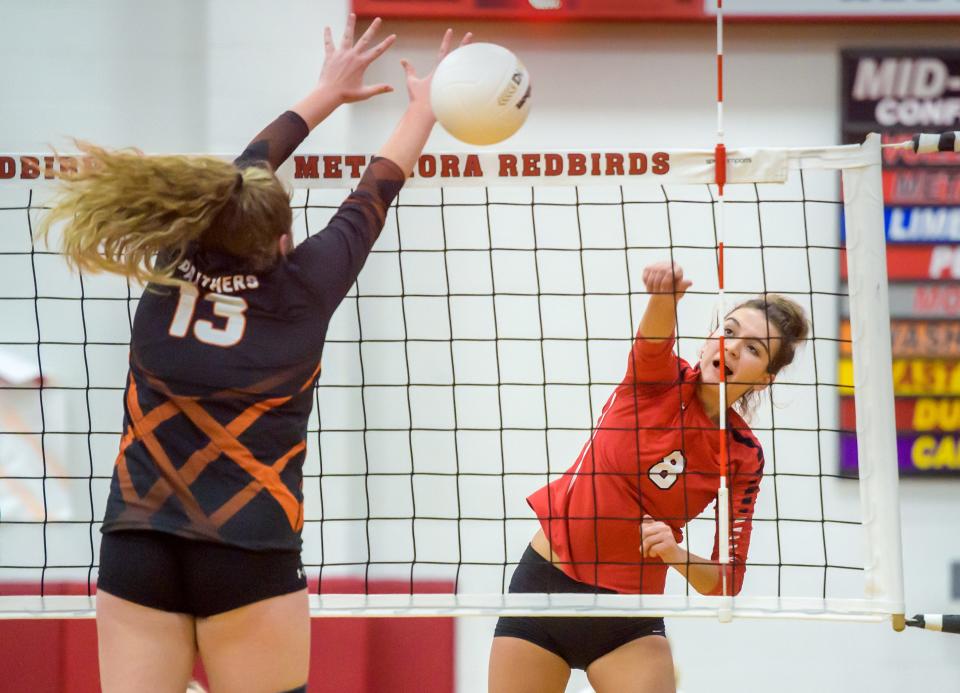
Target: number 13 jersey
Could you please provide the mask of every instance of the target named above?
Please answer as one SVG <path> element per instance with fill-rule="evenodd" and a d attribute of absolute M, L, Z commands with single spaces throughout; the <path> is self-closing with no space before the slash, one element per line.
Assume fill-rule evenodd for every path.
<path fill-rule="evenodd" d="M 148 529 L 251 549 L 300 550 L 303 521 L 302 475 L 307 429 L 326 333 L 331 316 L 356 279 L 382 227 L 388 207 L 405 180 L 399 168 L 387 159 L 373 158 L 360 181 L 327 226 L 264 272 L 245 269 L 243 259 L 193 248 L 179 264 L 175 276 L 189 283 L 185 288 L 149 285 L 140 300 L 132 328 L 130 367 L 124 401 L 124 430 L 112 480 L 103 531 Z M 276 168 L 306 135 L 306 125 L 289 111 L 265 130 L 238 161 L 239 165 L 266 161 Z"/>

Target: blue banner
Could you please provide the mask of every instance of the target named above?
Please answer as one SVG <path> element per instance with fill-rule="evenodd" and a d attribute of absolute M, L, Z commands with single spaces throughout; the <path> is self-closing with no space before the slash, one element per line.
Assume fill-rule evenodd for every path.
<path fill-rule="evenodd" d="M 884 218 L 885 236 L 888 243 L 960 243 L 960 207 L 948 207 L 944 206 L 930 207 L 888 207 L 884 209 Z M 846 242 L 844 219 L 841 213 L 841 239 Z"/>

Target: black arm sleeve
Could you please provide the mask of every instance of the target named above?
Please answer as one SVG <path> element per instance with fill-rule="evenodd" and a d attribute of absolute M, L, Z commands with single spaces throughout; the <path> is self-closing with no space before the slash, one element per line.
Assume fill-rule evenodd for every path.
<path fill-rule="evenodd" d="M 248 145 L 240 156 L 233 163 L 239 168 L 243 168 L 253 165 L 267 164 L 275 171 L 293 152 L 309 134 L 309 128 L 302 118 L 297 114 L 291 111 L 286 111 L 263 129 Z"/>
<path fill-rule="evenodd" d="M 388 208 L 405 182 L 405 175 L 395 163 L 386 158 L 374 157 L 368 165 L 357 187 L 346 199 L 324 229 L 299 245 L 288 258 L 297 265 L 303 278 L 321 298 L 326 309 L 331 313 L 342 300 L 358 276 L 384 224 Z"/>

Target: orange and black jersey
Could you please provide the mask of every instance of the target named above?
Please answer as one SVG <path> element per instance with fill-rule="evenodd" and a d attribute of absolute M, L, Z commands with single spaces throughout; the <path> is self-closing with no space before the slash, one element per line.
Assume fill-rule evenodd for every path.
<path fill-rule="evenodd" d="M 302 465 L 305 454 L 307 424 L 329 319 L 358 275 L 384 223 L 386 211 L 405 180 L 402 171 L 388 159 L 373 158 L 358 185 L 323 231 L 308 239 L 268 270 L 252 271 L 243 259 L 197 248 L 188 253 L 175 273 L 190 284 L 182 289 L 150 285 L 140 300 L 133 326 L 123 434 L 102 530 L 150 529 L 247 548 L 299 550 L 302 525 Z M 300 117 L 288 111 L 266 128 L 236 161 L 237 165 L 281 165 L 309 131 Z"/>

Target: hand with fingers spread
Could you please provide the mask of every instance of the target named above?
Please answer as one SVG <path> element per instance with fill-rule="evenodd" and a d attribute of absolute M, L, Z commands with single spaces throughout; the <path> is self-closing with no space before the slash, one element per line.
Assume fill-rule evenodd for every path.
<path fill-rule="evenodd" d="M 401 64 L 406 74 L 406 81 L 411 105 L 415 104 L 429 107 L 430 101 L 430 85 L 436 66 L 435 64 L 428 74 L 421 78 L 417 76 L 414 67 L 405 59 L 401 59 Z M 438 65 L 449 52 L 453 38 L 453 29 L 447 29 L 442 39 L 437 58 Z M 466 45 L 472 41 L 473 36 L 471 32 L 467 32 L 460 41 L 459 47 Z"/>
<path fill-rule="evenodd" d="M 423 77 L 418 77 L 412 65 L 405 59 L 400 61 L 406 74 L 406 81 L 409 98 L 409 106 L 389 139 L 378 152 L 378 156 L 390 159 L 395 163 L 408 175 L 411 171 L 422 151 L 436 121 L 430 103 L 430 86 L 435 67 Z M 437 61 L 438 64 L 450 51 L 453 39 L 453 29 L 447 29 L 442 39 Z M 472 41 L 472 34 L 467 32 L 458 45 L 463 46 Z"/>
<path fill-rule="evenodd" d="M 376 18 L 358 40 L 354 42 L 356 16 L 352 13 L 348 18 L 340 44 L 335 45 L 330 27 L 324 27 L 324 39 L 325 59 L 317 85 L 308 95 L 294 106 L 291 110 L 301 116 L 311 130 L 340 105 L 365 100 L 377 95 L 394 91 L 391 86 L 383 83 L 371 85 L 364 85 L 364 74 L 367 67 L 387 50 L 397 38 L 393 33 L 374 45 L 373 40 L 381 24 L 380 18 Z"/>
<path fill-rule="evenodd" d="M 348 19 L 340 45 L 335 45 L 330 27 L 324 27 L 325 60 L 318 83 L 318 87 L 338 95 L 343 104 L 365 100 L 377 95 L 394 91 L 389 84 L 364 85 L 363 81 L 365 69 L 389 48 L 396 39 L 396 34 L 391 34 L 376 44 L 370 46 L 381 24 L 380 18 L 376 18 L 354 44 L 355 15 L 351 14 Z"/>

